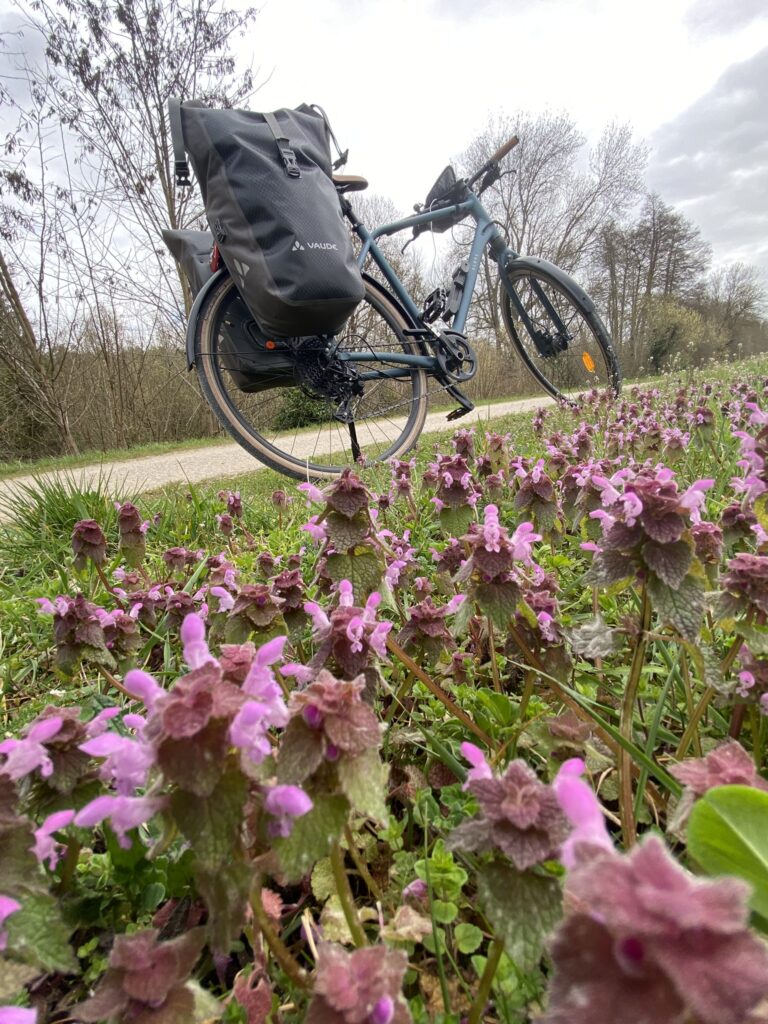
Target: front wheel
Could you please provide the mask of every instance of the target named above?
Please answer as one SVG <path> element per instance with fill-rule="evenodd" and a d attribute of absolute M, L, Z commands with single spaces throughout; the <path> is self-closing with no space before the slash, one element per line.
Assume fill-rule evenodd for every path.
<path fill-rule="evenodd" d="M 502 297 L 501 305 L 503 319 L 511 341 L 528 370 L 541 387 L 556 399 L 574 404 L 584 392 L 593 390 L 608 391 L 615 397 L 620 393 L 622 375 L 618 360 L 607 330 L 586 296 L 581 296 L 563 280 L 543 267 L 513 264 L 501 283 Z"/>
<path fill-rule="evenodd" d="M 355 461 L 375 462 L 402 457 L 417 441 L 427 413 L 426 374 L 418 367 L 392 375 L 399 365 L 387 362 L 388 353 L 417 353 L 415 343 L 404 333 L 407 327 L 394 305 L 367 280 L 364 299 L 332 342 L 334 351 L 376 354 L 376 361 L 360 363 L 360 381 L 348 403 L 350 424 L 335 418 L 340 403 L 327 388 L 328 372 L 343 373 L 343 366 L 323 356 L 330 342 L 319 338 L 291 339 L 301 347 L 296 358 L 280 344 L 263 338 L 232 281 L 227 275 L 210 292 L 198 316 L 195 338 L 195 364 L 203 393 L 224 429 L 245 449 L 270 468 L 298 479 L 333 478 Z"/>

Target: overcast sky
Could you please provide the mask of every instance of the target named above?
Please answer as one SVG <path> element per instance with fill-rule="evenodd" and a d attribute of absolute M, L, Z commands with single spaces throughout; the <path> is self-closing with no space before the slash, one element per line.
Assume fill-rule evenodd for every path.
<path fill-rule="evenodd" d="M 403 210 L 422 199 L 435 176 L 449 158 L 461 152 L 495 111 L 566 110 L 592 140 L 612 118 L 628 122 L 651 146 L 648 183 L 699 225 L 720 260 L 742 259 L 760 263 L 768 273 L 768 0 L 266 0 L 243 47 L 266 81 L 252 103 L 254 110 L 317 102 L 327 110 L 343 148 L 350 147 L 349 172 L 367 175 L 375 191 L 388 196 Z"/>

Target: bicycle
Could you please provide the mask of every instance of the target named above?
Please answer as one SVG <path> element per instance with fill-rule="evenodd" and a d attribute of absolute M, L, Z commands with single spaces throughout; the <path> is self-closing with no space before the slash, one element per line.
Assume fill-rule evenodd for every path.
<path fill-rule="evenodd" d="M 477 373 L 478 356 L 464 333 L 483 254 L 495 262 L 500 273 L 502 319 L 512 345 L 537 383 L 555 399 L 572 403 L 580 390 L 606 389 L 615 397 L 621 388 L 621 372 L 613 345 L 590 297 L 564 272 L 545 260 L 515 254 L 479 200 L 482 193 L 503 175 L 499 164 L 519 141 L 513 136 L 469 179 L 457 179 L 449 166 L 436 181 L 423 207 L 416 205 L 414 214 L 370 231 L 357 217 L 347 195 L 368 187 L 364 177 L 333 175 L 341 208 L 360 245 L 358 260 L 365 283 L 365 298 L 338 335 L 281 340 L 265 337 L 255 324 L 214 247 L 211 267 L 217 270 L 197 295 L 189 320 L 187 340 L 188 365 L 196 367 L 204 395 L 225 430 L 262 463 L 286 475 L 304 479 L 332 478 L 352 463 L 402 458 L 415 444 L 427 419 L 430 380 L 457 404 L 447 418 L 451 421 L 475 408 L 460 387 Z M 451 291 L 436 289 L 419 308 L 378 245 L 377 239 L 404 231 L 443 230 L 468 218 L 475 219 L 475 231 L 467 261 L 453 274 Z M 364 271 L 369 258 L 378 266 L 389 288 Z"/>

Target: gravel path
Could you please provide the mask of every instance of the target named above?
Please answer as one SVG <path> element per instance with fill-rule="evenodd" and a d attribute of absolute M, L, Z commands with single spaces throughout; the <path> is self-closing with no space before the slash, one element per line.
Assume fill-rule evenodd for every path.
<path fill-rule="evenodd" d="M 263 466 L 235 443 L 229 443 L 110 463 L 94 464 L 76 469 L 50 471 L 34 476 L 19 477 L 0 482 L 0 519 L 4 518 L 3 507 L 5 500 L 20 492 L 24 485 L 63 477 L 74 480 L 83 488 L 91 486 L 101 478 L 107 485 L 115 498 L 144 491 L 156 490 L 168 484 L 188 482 L 196 483 L 210 479 L 234 476 L 261 470 Z M 552 402 L 548 397 L 526 399 L 481 406 L 454 423 L 456 428 L 518 412 L 536 409 Z M 423 434 L 449 429 L 445 411 L 427 415 Z M 308 440 L 306 453 L 302 453 L 297 443 L 295 454 L 310 454 L 311 448 Z"/>

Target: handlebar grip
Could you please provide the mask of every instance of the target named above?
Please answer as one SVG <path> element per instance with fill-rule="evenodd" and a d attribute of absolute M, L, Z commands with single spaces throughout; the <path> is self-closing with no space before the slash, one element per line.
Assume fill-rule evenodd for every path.
<path fill-rule="evenodd" d="M 512 136 L 509 140 L 500 147 L 490 158 L 489 162 L 496 163 L 500 162 L 519 142 L 519 138 L 516 136 Z"/>

